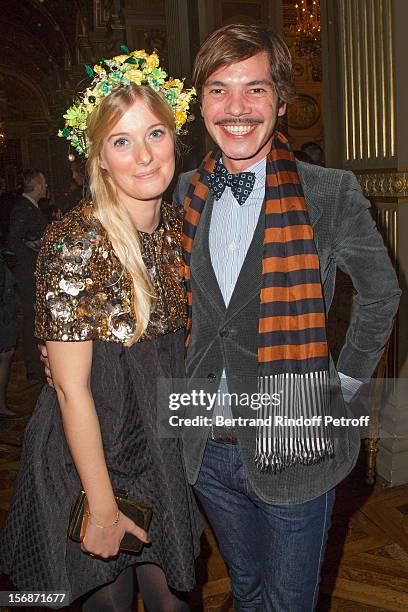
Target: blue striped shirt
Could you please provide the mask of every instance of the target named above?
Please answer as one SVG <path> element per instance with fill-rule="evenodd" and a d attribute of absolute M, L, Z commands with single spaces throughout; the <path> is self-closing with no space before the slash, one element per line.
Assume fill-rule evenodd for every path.
<path fill-rule="evenodd" d="M 212 265 L 226 306 L 228 305 L 254 233 L 265 196 L 266 157 L 251 166 L 246 171 L 255 173 L 255 182 L 253 190 L 247 200 L 241 206 L 236 200 L 228 186 L 219 200 L 214 200 L 209 233 L 209 248 Z"/>
<path fill-rule="evenodd" d="M 266 157 L 247 168 L 246 172 L 255 172 L 255 182 L 253 190 L 245 202 L 241 206 L 236 200 L 231 191 L 230 187 L 226 187 L 220 199 L 214 201 L 209 232 L 209 247 L 211 260 L 215 274 L 226 306 L 228 306 L 240 272 L 253 237 L 262 207 L 265 195 Z M 214 416 L 223 415 L 226 419 L 233 416 L 229 405 L 216 404 L 214 408 Z M 223 394 L 228 392 L 224 369 L 219 389 Z"/>

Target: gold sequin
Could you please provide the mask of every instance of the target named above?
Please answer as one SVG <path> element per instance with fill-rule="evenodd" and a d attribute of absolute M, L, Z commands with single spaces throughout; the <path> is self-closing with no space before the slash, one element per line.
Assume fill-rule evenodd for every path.
<path fill-rule="evenodd" d="M 132 309 L 132 284 L 130 276 L 122 267 L 102 226 L 92 214 L 92 204 L 84 202 L 57 222 L 51 224 L 44 235 L 37 263 L 36 337 L 46 340 L 66 341 L 97 340 L 123 343 L 133 335 L 136 326 Z M 186 320 L 186 307 L 181 254 L 181 217 L 173 205 L 163 203 L 161 221 L 158 228 L 151 234 L 139 232 L 142 255 L 152 280 L 155 293 L 154 305 L 148 327 L 140 342 L 184 327 Z"/>

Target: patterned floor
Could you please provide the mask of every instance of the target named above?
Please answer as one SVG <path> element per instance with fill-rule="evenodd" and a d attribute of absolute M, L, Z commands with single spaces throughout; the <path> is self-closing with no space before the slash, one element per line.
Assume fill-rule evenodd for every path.
<path fill-rule="evenodd" d="M 408 608 L 408 487 L 388 489 L 378 485 L 373 489 L 364 484 L 364 455 L 362 455 L 360 464 L 349 478 L 339 488 L 323 573 L 321 592 L 318 610 L 322 612 L 370 612 L 391 611 L 406 612 Z M 192 595 L 193 610 L 207 612 L 230 612 L 232 608 L 227 572 L 209 528 L 207 528 L 203 542 L 203 550 L 198 565 L 198 586 Z M 4 420 L 0 422 L 0 525 L 4 522 L 14 482 L 26 420 L 16 422 Z M 25 383 L 21 355 L 19 350 L 13 363 L 11 384 L 9 392 L 10 406 L 21 413 L 31 413 L 40 388 Z M 9 588 L 4 578 L 0 583 L 0 589 Z M 144 609 L 139 601 L 138 612 Z M 41 608 L 26 608 L 32 611 Z"/>

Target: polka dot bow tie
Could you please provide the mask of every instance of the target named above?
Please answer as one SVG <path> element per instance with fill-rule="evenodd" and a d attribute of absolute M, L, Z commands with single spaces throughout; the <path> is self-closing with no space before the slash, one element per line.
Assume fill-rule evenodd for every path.
<path fill-rule="evenodd" d="M 229 173 L 222 163 L 219 160 L 213 172 L 209 174 L 209 185 L 214 195 L 215 199 L 219 200 L 224 191 L 226 186 L 229 186 L 235 198 L 240 205 L 244 204 L 251 193 L 253 189 L 255 181 L 255 173 L 251 172 L 244 172 L 233 174 Z"/>

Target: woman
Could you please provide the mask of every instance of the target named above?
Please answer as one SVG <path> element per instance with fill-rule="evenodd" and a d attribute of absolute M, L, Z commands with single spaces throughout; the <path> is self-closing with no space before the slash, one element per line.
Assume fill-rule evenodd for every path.
<path fill-rule="evenodd" d="M 129 82 L 115 88 L 92 108 L 87 122 L 88 168 L 92 204 L 84 202 L 47 229 L 37 265 L 37 336 L 46 342 L 55 389 L 44 387 L 26 433 L 20 469 L 11 510 L 0 542 L 1 568 L 19 589 L 67 592 L 63 605 L 86 595 L 83 610 L 132 610 L 132 568 L 135 564 L 138 583 L 146 608 L 152 612 L 184 610 L 189 607 L 170 590 L 187 591 L 194 585 L 194 558 L 198 555 L 200 523 L 185 476 L 178 439 L 160 439 L 156 432 L 156 377 L 183 377 L 183 329 L 185 321 L 185 298 L 178 265 L 181 222 L 172 206 L 161 202 L 174 173 L 175 121 L 171 106 L 152 87 Z M 150 505 L 154 511 L 148 535 L 118 510 L 112 490 L 126 490 L 129 499 Z M 81 546 L 65 537 L 71 509 L 81 488 L 86 492 L 91 517 Z M 145 544 L 140 555 L 118 554 L 119 545 L 126 531 L 135 535 Z"/>

